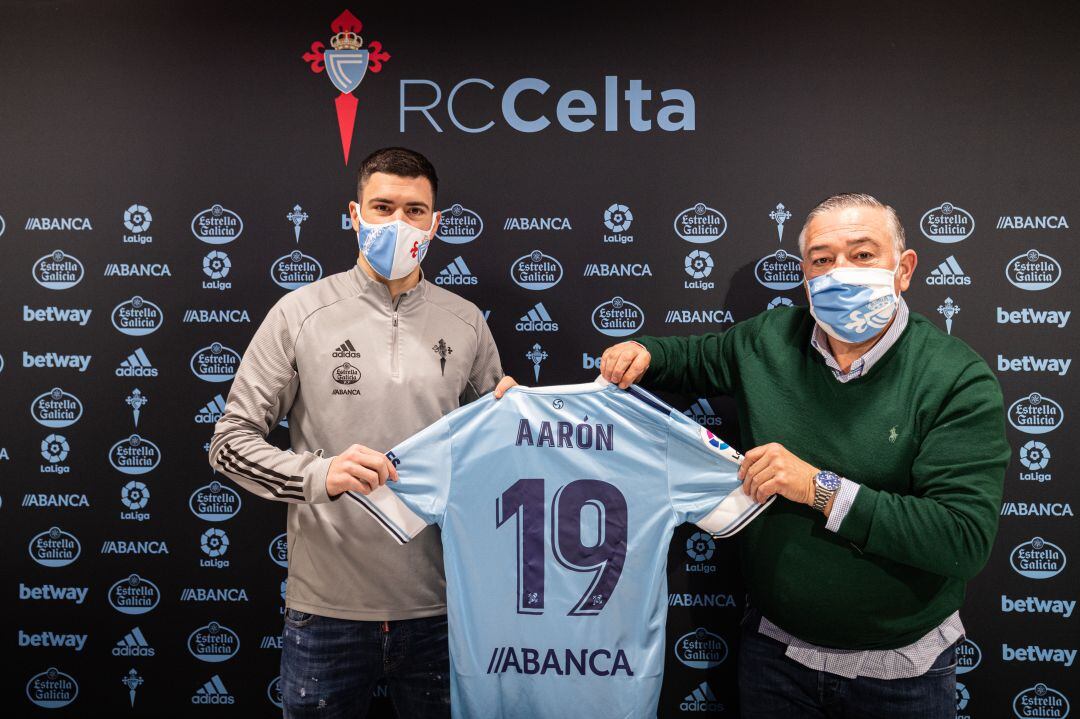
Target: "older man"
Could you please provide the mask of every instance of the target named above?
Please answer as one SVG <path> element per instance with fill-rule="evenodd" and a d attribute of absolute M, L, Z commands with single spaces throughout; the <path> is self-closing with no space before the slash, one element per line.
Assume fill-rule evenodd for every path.
<path fill-rule="evenodd" d="M 905 248 L 903 228 L 894 210 L 866 194 L 839 194 L 812 209 L 798 238 L 810 307 L 777 308 L 740 323 L 725 332 L 686 337 L 644 338 L 610 347 L 603 355 L 601 372 L 609 381 L 701 395 L 731 394 L 737 401 L 742 445 L 748 449 L 740 474 L 746 491 L 760 501 L 777 494 L 784 498 L 741 534 L 740 555 L 749 593 L 739 656 L 740 701 L 743 717 L 953 717 L 955 713 L 955 643 L 965 634 L 959 615 L 966 583 L 984 567 L 995 537 L 1008 456 L 1001 389 L 985 361 L 961 340 L 945 335 L 921 315 L 909 311 L 900 294 L 908 288 L 917 263 L 916 252 Z"/>

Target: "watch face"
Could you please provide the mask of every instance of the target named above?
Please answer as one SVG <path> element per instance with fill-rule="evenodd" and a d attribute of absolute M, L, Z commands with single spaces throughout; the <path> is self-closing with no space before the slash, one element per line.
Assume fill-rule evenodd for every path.
<path fill-rule="evenodd" d="M 821 471 L 816 477 L 816 483 L 826 490 L 834 492 L 839 490 L 841 484 L 840 479 L 835 473 L 827 471 Z"/>

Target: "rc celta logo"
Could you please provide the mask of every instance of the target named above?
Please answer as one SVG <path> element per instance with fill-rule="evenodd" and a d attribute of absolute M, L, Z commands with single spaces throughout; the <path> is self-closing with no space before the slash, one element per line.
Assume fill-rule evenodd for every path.
<path fill-rule="evenodd" d="M 475 212 L 456 203 L 449 208 L 441 211 L 439 226 L 436 232 L 435 237 L 449 244 L 465 244 L 476 240 L 482 232 L 484 225 L 480 216 Z"/>
<path fill-rule="evenodd" d="M 379 41 L 370 41 L 367 49 L 362 49 L 363 39 L 359 34 L 362 28 L 362 22 L 346 9 L 329 24 L 333 35 L 330 40 L 331 49 L 327 50 L 321 41 L 313 41 L 309 50 L 302 55 L 302 59 L 309 64 L 310 70 L 317 75 L 325 70 L 328 78 L 340 94 L 334 99 L 344 160 L 344 165 L 348 164 L 358 101 L 352 94 L 360 84 L 369 68 L 372 73 L 379 73 L 384 62 L 390 59 L 390 54 L 384 51 Z"/>

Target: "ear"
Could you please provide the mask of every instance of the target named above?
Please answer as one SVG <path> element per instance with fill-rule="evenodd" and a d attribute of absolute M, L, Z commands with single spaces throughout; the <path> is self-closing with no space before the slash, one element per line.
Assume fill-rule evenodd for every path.
<path fill-rule="evenodd" d="M 908 290 L 913 277 L 914 272 L 918 262 L 916 251 L 907 248 L 901 255 L 899 265 L 900 266 L 899 275 L 896 279 L 897 288 L 899 292 L 904 292 Z"/>
<path fill-rule="evenodd" d="M 351 200 L 348 205 L 353 231 L 358 233 L 359 229 L 359 216 L 360 208 L 359 204 Z"/>

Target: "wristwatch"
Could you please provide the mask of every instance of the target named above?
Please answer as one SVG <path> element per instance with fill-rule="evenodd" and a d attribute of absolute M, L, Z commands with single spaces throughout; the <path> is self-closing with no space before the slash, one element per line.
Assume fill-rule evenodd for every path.
<path fill-rule="evenodd" d="M 836 474 L 827 470 L 823 470 L 818 472 L 814 477 L 814 497 L 812 507 L 815 511 L 823 512 L 828 503 L 831 499 L 838 491 L 841 485 L 840 477 Z"/>

